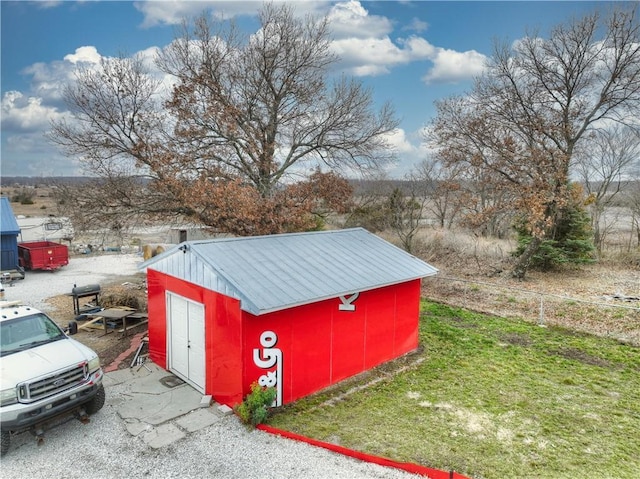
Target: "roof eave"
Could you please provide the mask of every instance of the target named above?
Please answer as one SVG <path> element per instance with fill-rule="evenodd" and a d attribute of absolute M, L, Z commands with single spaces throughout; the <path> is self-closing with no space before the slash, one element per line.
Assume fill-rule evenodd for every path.
<path fill-rule="evenodd" d="M 399 281 L 382 284 L 373 285 L 370 287 L 358 290 L 349 290 L 330 295 L 318 297 L 302 302 L 284 304 L 265 309 L 261 309 L 254 304 L 247 300 L 252 306 L 251 308 L 244 308 L 241 300 L 241 309 L 255 316 L 260 316 L 292 308 L 337 298 L 351 294 L 365 292 L 392 286 L 436 275 L 439 272 L 434 267 L 435 271 L 429 274 L 406 278 Z"/>

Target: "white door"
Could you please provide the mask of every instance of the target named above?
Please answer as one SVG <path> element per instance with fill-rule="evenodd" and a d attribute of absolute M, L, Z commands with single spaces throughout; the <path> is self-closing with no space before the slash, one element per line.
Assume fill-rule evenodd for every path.
<path fill-rule="evenodd" d="M 187 299 L 173 293 L 167 292 L 168 351 L 169 361 L 169 369 L 177 375 L 194 386 L 194 387 L 204 394 L 205 382 L 205 336 L 204 305 Z"/>

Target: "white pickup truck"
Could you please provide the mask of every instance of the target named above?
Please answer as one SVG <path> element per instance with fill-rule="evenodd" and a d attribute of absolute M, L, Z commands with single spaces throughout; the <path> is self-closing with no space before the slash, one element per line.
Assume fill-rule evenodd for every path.
<path fill-rule="evenodd" d="M 100 410 L 105 403 L 105 392 L 102 384 L 103 374 L 98 356 L 94 351 L 73 339 L 50 318 L 45 314 L 31 307 L 21 305 L 17 302 L 0 301 L 0 395 L 1 455 L 7 454 L 12 435 L 30 429 L 40 442 L 46 427 L 61 415 L 75 413 L 84 423 L 89 415 Z"/>

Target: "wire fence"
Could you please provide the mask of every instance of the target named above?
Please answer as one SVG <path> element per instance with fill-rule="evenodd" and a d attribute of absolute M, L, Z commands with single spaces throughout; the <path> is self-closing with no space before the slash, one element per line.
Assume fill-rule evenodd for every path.
<path fill-rule="evenodd" d="M 427 279 L 424 283 L 426 297 L 432 300 L 454 306 L 503 317 L 520 319 L 530 322 L 534 322 L 541 326 L 559 326 L 611 338 L 640 347 L 640 297 L 612 296 L 602 297 L 602 300 L 594 301 L 535 291 L 511 286 L 473 280 L 445 277 L 438 275 Z"/>

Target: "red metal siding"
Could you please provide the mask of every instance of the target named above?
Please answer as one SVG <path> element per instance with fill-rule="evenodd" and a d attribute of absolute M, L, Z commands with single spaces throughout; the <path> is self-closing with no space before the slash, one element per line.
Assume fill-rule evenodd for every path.
<path fill-rule="evenodd" d="M 420 288 L 420 280 L 361 293 L 350 305 L 356 308 L 352 311 L 340 311 L 342 301 L 337 298 L 259 316 L 240 311 L 240 301 L 150 269 L 148 273 L 149 319 L 149 348 L 151 360 L 167 369 L 167 345 L 166 290 L 205 304 L 206 393 L 212 395 L 218 402 L 231 405 L 238 404 L 249 391 L 252 383 L 259 380 L 264 385 L 277 385 L 280 389 L 279 398 L 282 404 L 288 403 L 416 349 L 418 345 L 418 327 Z"/>
<path fill-rule="evenodd" d="M 222 404 L 235 404 L 241 402 L 243 398 L 242 379 L 242 319 L 239 300 L 211 291 L 206 291 L 204 302 L 206 319 L 206 393 L 212 395 L 216 401 Z"/>
<path fill-rule="evenodd" d="M 366 308 L 366 313 L 367 317 L 364 355 L 365 363 L 365 370 L 372 368 L 381 363 L 394 357 L 393 352 L 393 342 L 395 334 L 395 295 L 393 291 L 388 288 L 383 290 L 377 290 L 372 297 L 367 297 Z"/>
<path fill-rule="evenodd" d="M 249 393 L 251 383 L 258 380 L 264 385 L 272 385 L 277 377 L 282 393 L 281 400 L 282 404 L 288 403 L 416 349 L 418 345 L 418 316 L 420 292 L 420 279 L 406 283 L 361 293 L 357 299 L 353 301 L 354 311 L 339 311 L 340 299 L 334 299 L 259 316 L 243 312 L 244 324 L 244 394 Z"/>
<path fill-rule="evenodd" d="M 205 305 L 205 346 L 206 356 L 205 393 L 213 396 L 216 401 L 226 404 L 234 404 L 242 401 L 242 327 L 239 301 L 174 277 L 149 269 L 148 274 L 149 348 L 150 359 L 161 367 L 168 368 L 167 355 L 167 331 L 166 292 L 168 291 Z"/>
<path fill-rule="evenodd" d="M 396 357 L 417 348 L 419 339 L 419 324 L 420 306 L 421 284 L 420 279 L 406 284 L 402 288 L 396 289 L 395 318 L 394 353 Z"/>
<path fill-rule="evenodd" d="M 292 400 L 309 395 L 324 385 L 332 384 L 331 376 L 332 358 L 331 342 L 333 337 L 332 330 L 332 305 L 336 308 L 339 301 L 335 300 L 313 304 L 300 316 L 295 315 L 292 309 L 289 315 L 292 319 L 292 342 L 289 346 L 289 352 L 285 357 L 289 356 L 290 383 L 288 389 Z M 285 403 L 289 401 L 286 394 L 283 398 Z M 287 365 L 286 358 L 284 364 Z"/>
<path fill-rule="evenodd" d="M 166 307 L 165 293 L 166 289 L 166 280 L 167 276 L 154 270 L 148 269 L 147 273 L 148 303 L 148 314 L 149 318 L 148 325 L 149 341 L 148 345 L 149 349 L 149 357 L 154 363 L 166 369 L 167 367 L 167 330 Z"/>
<path fill-rule="evenodd" d="M 365 361 L 367 322 L 367 309 L 359 306 L 362 295 L 354 302 L 357 310 L 350 312 L 341 312 L 332 307 L 332 339 L 331 343 L 332 349 L 331 375 L 332 383 L 339 381 L 353 375 L 355 371 L 365 371 Z"/>

